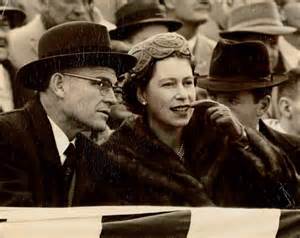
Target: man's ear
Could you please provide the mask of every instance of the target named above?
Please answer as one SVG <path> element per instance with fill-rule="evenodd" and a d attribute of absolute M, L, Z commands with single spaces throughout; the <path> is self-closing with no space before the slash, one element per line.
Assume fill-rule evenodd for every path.
<path fill-rule="evenodd" d="M 175 0 L 164 0 L 164 4 L 168 11 L 169 10 L 174 10 L 175 8 Z"/>
<path fill-rule="evenodd" d="M 64 76 L 60 73 L 54 73 L 51 77 L 49 83 L 49 87 L 48 87 L 51 91 L 51 92 L 57 96 L 57 97 L 62 98 L 64 97 L 65 91 L 64 86 L 65 88 L 64 80 L 65 80 Z"/>
<path fill-rule="evenodd" d="M 139 88 L 137 90 L 137 99 L 141 104 L 145 106 L 147 103 L 146 97 L 144 92 Z"/>
<path fill-rule="evenodd" d="M 261 117 L 267 112 L 271 102 L 271 97 L 270 95 L 266 95 L 265 97 L 259 100 L 258 105 L 257 112 L 257 116 L 260 118 Z"/>
<path fill-rule="evenodd" d="M 292 100 L 290 98 L 286 97 L 281 97 L 279 100 L 278 105 L 279 111 L 281 116 L 288 119 L 291 119 L 292 115 Z"/>

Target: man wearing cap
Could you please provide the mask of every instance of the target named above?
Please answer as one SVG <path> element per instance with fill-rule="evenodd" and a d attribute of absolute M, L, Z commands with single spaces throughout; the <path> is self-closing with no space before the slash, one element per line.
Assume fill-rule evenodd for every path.
<path fill-rule="evenodd" d="M 296 31 L 296 28 L 283 25 L 276 4 L 272 1 L 265 0 L 260 2 L 248 4 L 235 9 L 228 15 L 228 26 L 227 30 L 220 33 L 222 38 L 230 39 L 240 41 L 257 40 L 261 41 L 266 45 L 269 54 L 272 71 L 278 73 L 283 73 L 295 67 L 299 64 L 300 56 L 300 52 L 283 38 L 283 35 L 290 34 Z M 273 95 L 273 100 L 269 112 L 269 117 L 278 117 L 278 110 L 276 107 L 276 89 Z"/>
<path fill-rule="evenodd" d="M 299 152 L 300 140 L 277 132 L 265 125 L 260 119 L 267 111 L 270 104 L 272 87 L 281 84 L 287 80 L 286 75 L 271 74 L 270 67 L 270 63 L 267 50 L 264 44 L 258 41 L 238 42 L 226 40 L 222 40 L 217 44 L 212 57 L 210 72 L 208 77 L 203 76 L 199 82 L 200 86 L 207 89 L 210 98 L 229 107 L 243 125 L 247 127 L 260 132 L 264 137 L 266 143 L 280 151 L 283 156 L 287 156 L 292 160 L 298 160 L 300 154 Z"/>
<path fill-rule="evenodd" d="M 6 5 L 4 1 L 0 1 L 0 112 L 12 110 L 14 107 L 14 101 L 13 97 L 14 89 L 13 91 L 15 85 L 13 79 L 13 68 L 10 61 L 8 59 L 7 33 L 12 29 L 19 26 L 23 23 L 26 16 L 24 12 L 18 8 L 17 8 L 11 4 L 7 4 Z"/>
<path fill-rule="evenodd" d="M 113 86 L 117 80 L 117 75 L 122 74 L 134 66 L 136 59 L 126 54 L 116 53 L 111 51 L 109 36 L 106 27 L 99 24 L 78 21 L 59 25 L 48 30 L 40 39 L 38 49 L 39 59 L 25 65 L 18 71 L 17 78 L 28 88 L 39 91 L 38 95 L 23 108 L 0 116 L 0 206 L 55 206 L 88 205 L 91 197 L 87 195 L 91 187 L 85 173 L 86 160 L 84 151 L 89 149 L 90 142 L 83 136 L 77 134 L 82 131 L 93 129 L 105 129 L 111 105 L 116 101 L 113 90 Z"/>

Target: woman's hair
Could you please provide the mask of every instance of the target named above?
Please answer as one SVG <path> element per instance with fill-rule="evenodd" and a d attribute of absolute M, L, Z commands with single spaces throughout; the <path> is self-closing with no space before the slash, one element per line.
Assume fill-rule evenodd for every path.
<path fill-rule="evenodd" d="M 158 34 L 146 40 L 141 42 L 134 46 L 129 52 L 129 54 L 137 58 L 137 63 L 135 67 L 130 72 L 126 74 L 124 86 L 123 85 L 124 100 L 127 105 L 132 112 L 138 114 L 143 115 L 145 112 L 144 107 L 139 101 L 137 97 L 137 91 L 139 87 L 142 90 L 144 90 L 148 84 L 153 75 L 153 73 L 156 62 L 170 57 L 186 58 L 192 63 L 192 56 L 187 43 L 186 39 L 182 36 L 176 33 L 161 33 L 163 34 Z"/>

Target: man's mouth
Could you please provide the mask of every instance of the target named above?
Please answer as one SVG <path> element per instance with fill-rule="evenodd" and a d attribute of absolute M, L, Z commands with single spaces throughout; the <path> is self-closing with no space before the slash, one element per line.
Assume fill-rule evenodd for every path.
<path fill-rule="evenodd" d="M 96 112 L 99 112 L 107 116 L 108 118 L 110 114 L 110 111 L 106 110 L 100 110 Z"/>

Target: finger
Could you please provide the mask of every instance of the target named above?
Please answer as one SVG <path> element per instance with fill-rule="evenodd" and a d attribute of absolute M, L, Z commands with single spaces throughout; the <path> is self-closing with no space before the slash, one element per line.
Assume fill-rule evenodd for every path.
<path fill-rule="evenodd" d="M 200 100 L 192 102 L 191 105 L 193 107 L 208 108 L 210 107 L 219 105 L 219 103 L 210 99 L 203 99 L 205 100 Z"/>
<path fill-rule="evenodd" d="M 209 115 L 209 118 L 210 120 L 215 122 L 219 119 L 225 116 L 224 115 L 221 111 L 217 111 L 213 112 L 213 113 Z"/>
<path fill-rule="evenodd" d="M 218 106 L 213 106 L 209 108 L 206 110 L 206 112 L 209 116 L 214 113 L 218 111 L 220 111 L 221 113 L 222 109 Z"/>

